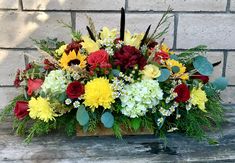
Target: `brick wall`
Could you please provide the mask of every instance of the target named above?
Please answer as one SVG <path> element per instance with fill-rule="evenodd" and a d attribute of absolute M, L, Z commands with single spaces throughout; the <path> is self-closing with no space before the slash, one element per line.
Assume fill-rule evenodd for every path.
<path fill-rule="evenodd" d="M 12 83 L 16 69 L 25 65 L 25 61 L 24 54 L 30 54 L 35 57 L 37 53 L 29 37 L 38 39 L 47 37 L 57 37 L 69 41 L 69 31 L 61 27 L 56 20 L 62 20 L 67 23 L 71 23 L 76 28 L 86 33 L 85 26 L 87 23 L 86 14 L 92 17 L 98 29 L 105 25 L 118 28 L 120 15 L 119 11 L 121 7 L 125 7 L 127 12 L 127 28 L 135 32 L 145 31 L 149 24 L 153 25 L 157 23 L 160 17 L 169 5 L 174 9 L 173 15 L 169 32 L 166 36 L 166 41 L 171 48 L 178 51 L 202 44 L 208 45 L 210 51 L 207 55 L 211 61 L 222 61 L 222 64 L 216 68 L 212 78 L 219 76 L 226 76 L 229 80 L 229 87 L 226 91 L 222 93 L 223 99 L 225 104 L 235 104 L 235 35 L 235 0 L 139 0 L 46 0 L 1 0 L 0 3 L 0 94 L 1 101 L 0 108 L 6 104 L 10 99 L 19 92 L 13 88 Z"/>

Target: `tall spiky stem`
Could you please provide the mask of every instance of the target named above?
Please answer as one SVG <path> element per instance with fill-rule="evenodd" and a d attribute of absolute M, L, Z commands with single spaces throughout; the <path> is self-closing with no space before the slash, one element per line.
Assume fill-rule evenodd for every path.
<path fill-rule="evenodd" d="M 125 10 L 122 6 L 121 11 L 121 15 L 120 28 L 120 40 L 124 41 L 125 27 Z"/>

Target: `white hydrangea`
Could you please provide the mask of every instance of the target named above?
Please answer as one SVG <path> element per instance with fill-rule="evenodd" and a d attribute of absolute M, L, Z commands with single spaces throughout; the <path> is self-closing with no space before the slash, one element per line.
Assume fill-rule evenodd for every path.
<path fill-rule="evenodd" d="M 65 91 L 69 82 L 69 81 L 66 77 L 65 72 L 62 70 L 55 70 L 51 71 L 45 79 L 44 84 L 43 82 L 42 88 L 43 92 L 47 93 L 46 94 L 50 93 L 52 94 L 61 93 Z"/>
<path fill-rule="evenodd" d="M 139 82 L 132 84 L 124 86 L 123 93 L 120 97 L 123 109 L 121 111 L 123 114 L 132 118 L 135 118 L 140 116 L 144 116 L 149 108 L 153 108 L 160 102 L 158 101 L 163 99 L 163 92 L 159 85 L 158 81 L 149 79 L 144 79 Z"/>

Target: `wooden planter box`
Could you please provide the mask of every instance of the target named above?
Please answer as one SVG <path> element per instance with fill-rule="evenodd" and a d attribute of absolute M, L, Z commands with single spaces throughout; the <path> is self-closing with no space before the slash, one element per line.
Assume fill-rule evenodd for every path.
<path fill-rule="evenodd" d="M 82 128 L 81 127 L 77 127 L 77 136 L 81 137 L 90 136 L 114 136 L 113 130 L 108 128 L 106 128 L 102 126 L 97 126 L 97 127 L 96 131 L 91 133 L 92 132 L 84 132 Z M 137 131 L 136 132 L 125 129 L 127 128 L 122 127 L 121 130 L 122 128 L 122 135 L 151 135 L 154 133 L 150 131 L 149 130 L 144 128 L 140 129 Z"/>

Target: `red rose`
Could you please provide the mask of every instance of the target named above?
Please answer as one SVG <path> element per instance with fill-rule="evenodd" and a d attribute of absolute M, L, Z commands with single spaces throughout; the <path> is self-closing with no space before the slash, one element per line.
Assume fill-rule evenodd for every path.
<path fill-rule="evenodd" d="M 140 52 L 140 51 L 133 46 L 129 46 L 125 45 L 119 50 L 115 52 L 114 57 L 114 65 L 116 66 L 120 66 L 120 67 L 122 71 L 126 71 L 128 69 L 132 69 L 136 66 L 134 65 L 138 65 L 141 70 L 142 70 L 145 65 L 147 64 L 147 60 L 144 57 Z"/>
<path fill-rule="evenodd" d="M 84 87 L 81 83 L 77 81 L 74 81 L 70 83 L 67 88 L 66 93 L 67 94 L 69 98 L 74 99 L 80 97 L 85 92 Z"/>
<path fill-rule="evenodd" d="M 197 73 L 191 76 L 192 79 L 196 79 L 201 80 L 204 84 L 208 83 L 209 79 L 209 77 L 204 75 L 199 74 L 201 73 Z"/>
<path fill-rule="evenodd" d="M 174 90 L 174 92 L 176 92 L 178 96 L 175 98 L 175 101 L 178 102 L 187 102 L 185 101 L 189 100 L 190 96 L 190 92 L 188 86 L 185 84 L 181 84 L 177 86 L 176 87 Z"/>
<path fill-rule="evenodd" d="M 43 83 L 43 80 L 41 79 L 29 79 L 28 82 L 28 89 L 27 93 L 30 97 L 31 96 L 33 92 L 39 89 Z"/>
<path fill-rule="evenodd" d="M 90 66 L 90 71 L 92 74 L 97 67 L 104 69 L 110 68 L 112 67 L 110 63 L 109 62 L 109 57 L 108 53 L 105 50 L 101 49 L 103 50 L 99 50 L 95 52 L 93 52 L 88 56 L 87 61 Z"/>
<path fill-rule="evenodd" d="M 107 63 L 109 62 L 109 58 L 108 54 L 105 50 L 101 49 L 103 50 L 99 50 L 95 52 L 93 52 L 88 56 L 87 60 L 89 65 L 93 66 L 97 66 L 103 64 L 103 63 Z"/>
<path fill-rule="evenodd" d="M 158 63 L 160 64 L 161 62 L 161 60 L 166 60 L 170 58 L 169 54 L 163 51 L 160 51 L 156 53 L 153 60 Z"/>
<path fill-rule="evenodd" d="M 26 115 L 27 116 L 29 114 L 28 109 L 28 102 L 26 101 L 17 101 L 14 109 L 14 113 L 16 117 L 20 120 L 24 119 Z"/>

